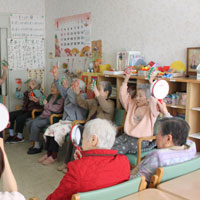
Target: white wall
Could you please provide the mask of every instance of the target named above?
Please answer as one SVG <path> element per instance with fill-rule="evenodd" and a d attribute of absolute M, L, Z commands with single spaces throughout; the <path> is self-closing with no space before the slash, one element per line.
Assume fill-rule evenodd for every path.
<path fill-rule="evenodd" d="M 45 0 L 0 0 L 0 26 L 5 28 L 6 27 L 10 28 L 9 21 L 9 14 L 13 13 L 20 14 L 28 14 L 45 15 Z M 16 70 L 14 71 L 10 71 L 7 77 L 7 79 L 6 84 L 2 85 L 3 89 L 7 88 L 9 99 L 7 97 L 7 105 L 10 111 L 15 110 L 15 105 L 20 104 L 21 104 L 21 101 L 17 100 L 15 97 L 15 89 L 16 87 L 15 78 L 22 78 L 22 80 L 26 80 L 27 79 L 27 75 L 26 71 Z M 2 59 L 6 57 L 3 55 L 7 55 L 8 54 L 2 51 L 1 52 Z M 10 30 L 8 33 L 8 37 L 10 37 Z M 1 38 L 3 39 L 2 35 Z"/>
<path fill-rule="evenodd" d="M 200 0 L 166 0 L 168 1 L 160 0 L 72 0 L 46 0 L 46 26 L 47 52 L 54 52 L 54 19 L 60 17 L 69 16 L 81 13 L 90 12 L 92 13 L 92 40 L 102 39 L 103 43 L 103 48 L 104 62 L 115 65 L 116 59 L 116 52 L 125 49 L 139 50 L 145 55 L 146 61 L 152 60 L 158 62 L 162 65 L 168 65 L 176 60 L 180 60 L 186 63 L 186 48 L 191 47 L 200 46 L 200 36 L 199 38 L 200 28 L 199 24 L 200 20 Z"/>
<path fill-rule="evenodd" d="M 0 0 L 0 12 L 3 13 L 12 13 L 29 14 L 37 14 L 44 15 L 45 13 L 45 0 Z"/>

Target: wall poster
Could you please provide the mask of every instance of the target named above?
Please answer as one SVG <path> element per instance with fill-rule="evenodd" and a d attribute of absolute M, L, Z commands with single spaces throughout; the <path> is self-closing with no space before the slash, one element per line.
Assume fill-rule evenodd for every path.
<path fill-rule="evenodd" d="M 9 69 L 17 70 L 45 68 L 45 54 L 44 43 L 44 39 L 9 39 L 11 38 L 7 39 L 8 47 L 8 57 Z"/>
<path fill-rule="evenodd" d="M 82 14 L 61 18 L 59 18 L 55 20 L 56 29 L 55 38 L 55 56 L 58 57 L 78 56 L 82 57 L 89 56 L 91 41 L 91 13 L 86 13 Z"/>
<path fill-rule="evenodd" d="M 11 34 L 12 38 L 27 38 L 31 37 L 32 38 L 34 37 L 45 38 L 45 20 L 44 16 L 36 15 L 17 14 L 11 14 L 10 17 L 11 30 Z"/>

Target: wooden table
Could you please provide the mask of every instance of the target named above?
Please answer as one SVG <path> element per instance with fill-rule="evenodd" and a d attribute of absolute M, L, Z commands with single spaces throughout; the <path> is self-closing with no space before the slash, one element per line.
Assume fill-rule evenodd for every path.
<path fill-rule="evenodd" d="M 146 189 L 144 190 L 131 195 L 125 197 L 120 199 L 121 200 L 183 200 L 183 198 L 178 197 L 168 193 L 162 191 L 157 189 Z"/>
<path fill-rule="evenodd" d="M 198 200 L 200 199 L 200 170 L 198 170 L 194 172 L 188 174 L 174 179 L 160 184 L 156 188 L 160 190 L 166 192 L 170 194 L 177 195 L 175 196 L 187 199 Z"/>

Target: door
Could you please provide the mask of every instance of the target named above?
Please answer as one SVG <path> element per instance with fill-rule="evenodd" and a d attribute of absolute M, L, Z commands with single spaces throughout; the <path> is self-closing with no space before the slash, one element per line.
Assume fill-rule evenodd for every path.
<path fill-rule="evenodd" d="M 8 70 L 7 77 L 7 78 L 4 84 L 1 86 L 0 95 L 5 95 L 6 97 L 6 101 L 7 107 L 9 110 L 10 111 L 14 111 L 16 107 L 16 105 L 22 104 L 22 101 L 15 98 L 15 93 L 17 85 L 15 80 L 17 79 L 15 78 L 21 78 L 23 82 L 27 80 L 27 72 L 24 70 Z M 1 14 L 0 12 L 0 61 L 4 60 L 2 59 L 8 60 L 8 56 L 7 39 L 11 37 L 10 28 L 10 18 L 9 14 Z M 26 86 L 23 86 L 22 89 L 23 91 L 26 90 Z M 0 72 L 2 76 L 2 71 L 0 68 Z"/>

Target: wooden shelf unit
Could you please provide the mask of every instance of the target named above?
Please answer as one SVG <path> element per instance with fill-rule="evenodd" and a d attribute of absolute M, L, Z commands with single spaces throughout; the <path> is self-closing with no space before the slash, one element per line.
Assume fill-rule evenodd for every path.
<path fill-rule="evenodd" d="M 170 113 L 172 113 L 172 115 L 177 112 L 185 114 L 185 118 L 188 123 L 190 126 L 190 134 L 200 132 L 200 112 L 196 110 L 193 110 L 193 108 L 198 107 L 200 107 L 200 80 L 198 80 L 190 78 L 173 78 L 171 79 L 164 79 L 169 83 L 170 89 L 169 94 L 170 92 L 170 94 L 178 92 L 183 92 L 183 91 L 187 93 L 187 99 L 186 104 L 185 106 L 179 105 L 173 105 L 169 104 L 167 105 Z M 119 90 L 124 80 L 124 76 L 122 75 L 107 75 L 99 74 L 99 80 L 105 80 L 110 81 L 113 83 L 111 84 L 116 84 L 117 93 L 116 100 L 116 107 L 118 108 L 122 108 L 122 106 L 119 100 Z M 136 84 L 148 83 L 148 81 L 146 77 L 131 76 L 130 80 L 134 79 L 134 83 L 136 80 Z M 200 147 L 200 139 L 196 138 L 190 138 L 193 139 Z"/>

